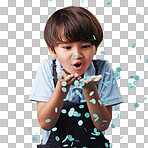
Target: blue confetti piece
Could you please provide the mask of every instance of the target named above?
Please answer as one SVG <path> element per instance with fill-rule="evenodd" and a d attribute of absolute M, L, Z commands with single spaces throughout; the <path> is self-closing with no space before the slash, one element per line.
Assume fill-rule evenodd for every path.
<path fill-rule="evenodd" d="M 54 77 L 53 76 L 49 76 L 49 79 L 53 79 Z"/>
<path fill-rule="evenodd" d="M 94 81 L 96 82 L 99 81 L 100 78 L 98 77 L 96 78 L 95 79 Z"/>
<path fill-rule="evenodd" d="M 119 68 L 118 66 L 116 69 L 117 72 L 120 72 L 121 70 L 120 66 Z"/>
<path fill-rule="evenodd" d="M 68 134 L 66 137 L 62 142 L 63 144 L 68 138 Z"/>
<path fill-rule="evenodd" d="M 80 86 L 82 87 L 86 84 L 84 82 L 80 82 Z"/>
<path fill-rule="evenodd" d="M 87 111 L 85 114 L 86 119 L 87 118 L 91 117 L 90 116 L 90 115 Z"/>
<path fill-rule="evenodd" d="M 91 81 L 91 76 L 87 76 L 87 80 L 90 81 Z"/>
<path fill-rule="evenodd" d="M 93 114 L 93 117 L 97 118 L 99 116 L 97 114 Z"/>
<path fill-rule="evenodd" d="M 44 122 L 48 123 L 52 120 L 49 119 L 45 119 L 47 120 Z"/>
<path fill-rule="evenodd" d="M 110 5 L 111 3 L 112 2 L 108 2 L 107 5 Z"/>
<path fill-rule="evenodd" d="M 55 138 L 56 141 L 60 141 L 60 139 L 57 135 Z"/>
<path fill-rule="evenodd" d="M 67 101 L 68 99 L 69 98 L 65 98 L 64 100 L 63 98 L 63 101 Z"/>
<path fill-rule="evenodd" d="M 103 55 L 105 55 L 105 52 L 103 51 L 99 52 Z"/>
<path fill-rule="evenodd" d="M 139 55 L 139 56 L 141 60 L 141 55 Z"/>
<path fill-rule="evenodd" d="M 94 121 L 96 121 L 100 118 L 98 116 Z"/>
<path fill-rule="evenodd" d="M 72 141 L 71 148 L 73 146 L 73 142 Z"/>
<path fill-rule="evenodd" d="M 134 79 L 137 80 L 139 80 L 139 76 L 137 74 Z"/>
<path fill-rule="evenodd" d="M 102 81 L 102 82 L 105 86 L 109 86 L 107 84 Z"/>
<path fill-rule="evenodd" d="M 94 91 L 91 91 L 89 95 L 90 96 L 92 96 L 94 93 Z"/>
<path fill-rule="evenodd" d="M 116 118 L 112 120 L 114 121 L 112 122 L 117 123 L 119 121 L 118 118 Z"/>
<path fill-rule="evenodd" d="M 137 15 L 140 15 L 138 12 Z"/>
<path fill-rule="evenodd" d="M 72 55 L 72 57 L 73 59 L 77 59 L 77 55 Z"/>
<path fill-rule="evenodd" d="M 98 101 L 100 104 L 101 107 L 102 103 L 99 99 Z"/>
<path fill-rule="evenodd" d="M 132 48 L 135 48 L 135 43 L 133 43 L 132 46 Z"/>
<path fill-rule="evenodd" d="M 67 112 L 66 109 L 62 109 L 61 112 L 64 114 Z"/>
<path fill-rule="evenodd" d="M 28 128 L 29 134 L 30 132 L 30 128 Z"/>
<path fill-rule="evenodd" d="M 96 100 L 94 98 L 89 101 L 92 102 L 94 105 L 96 102 Z"/>
<path fill-rule="evenodd" d="M 90 137 L 90 139 L 97 139 L 94 137 Z"/>
<path fill-rule="evenodd" d="M 146 63 L 148 63 L 148 59 L 146 59 Z"/>
<path fill-rule="evenodd" d="M 122 137 L 124 136 L 120 137 L 120 139 L 124 138 Z"/>
<path fill-rule="evenodd" d="M 115 128 L 115 125 L 113 124 L 110 125 L 112 126 L 110 127 Z"/>
<path fill-rule="evenodd" d="M 101 93 L 106 94 L 108 92 L 103 92 Z"/>
<path fill-rule="evenodd" d="M 114 106 L 114 110 L 116 111 L 120 108 L 117 106 L 118 105 Z"/>
<path fill-rule="evenodd" d="M 79 105 L 79 108 L 82 109 L 84 108 L 84 105 Z"/>
<path fill-rule="evenodd" d="M 108 103 L 109 97 L 106 97 L 104 100 L 105 103 L 108 104 L 110 103 Z"/>
<path fill-rule="evenodd" d="M 110 73 L 108 72 L 104 72 L 108 75 L 110 75 Z"/>
<path fill-rule="evenodd" d="M 72 135 L 68 135 L 68 140 L 70 141 L 74 141 L 74 137 L 73 139 Z"/>
<path fill-rule="evenodd" d="M 116 77 L 120 76 L 119 75 L 119 74 L 115 72 L 114 75 Z"/>
<path fill-rule="evenodd" d="M 81 4 L 83 4 L 84 0 L 81 0 Z"/>
<path fill-rule="evenodd" d="M 130 88 L 134 87 L 132 85 L 132 83 L 128 83 L 128 87 Z"/>
<path fill-rule="evenodd" d="M 95 41 L 96 39 L 95 35 L 94 34 L 93 37 Z"/>
<path fill-rule="evenodd" d="M 66 80 L 65 82 L 64 80 L 61 85 L 64 86 L 68 85 L 67 84 Z"/>
<path fill-rule="evenodd" d="M 65 92 L 68 90 L 64 87 L 62 87 L 62 91 Z"/>
<path fill-rule="evenodd" d="M 81 120 L 80 121 L 79 119 L 78 124 L 80 127 L 83 123 L 83 121 Z"/>
<path fill-rule="evenodd" d="M 77 90 L 75 91 L 77 95 L 79 95 L 82 99 L 82 97 L 81 93 Z"/>
<path fill-rule="evenodd" d="M 68 144 L 64 144 L 66 145 L 63 145 L 63 147 L 68 147 Z"/>
<path fill-rule="evenodd" d="M 142 99 L 143 101 L 147 100 L 147 97 L 145 97 Z"/>
<path fill-rule="evenodd" d="M 115 84 L 115 80 L 113 80 L 113 86 Z"/>
<path fill-rule="evenodd" d="M 137 81 L 133 81 L 133 84 L 136 85 L 139 83 Z"/>
<path fill-rule="evenodd" d="M 108 148 L 108 143 L 105 143 L 105 147 Z"/>
<path fill-rule="evenodd" d="M 110 81 L 107 81 L 106 84 L 110 83 Z"/>
<path fill-rule="evenodd" d="M 62 77 L 63 76 L 58 76 L 57 79 L 61 79 Z"/>
<path fill-rule="evenodd" d="M 137 104 L 136 102 L 134 105 L 135 108 L 138 108 L 139 106 L 138 102 Z"/>
<path fill-rule="evenodd" d="M 58 109 L 59 108 L 55 107 L 55 111 L 57 114 Z"/>
<path fill-rule="evenodd" d="M 68 113 L 68 116 L 71 117 L 75 114 L 74 113 L 75 109 L 73 108 L 72 107 Z"/>
<path fill-rule="evenodd" d="M 98 132 L 97 131 L 97 128 L 94 128 L 94 133 Z"/>
<path fill-rule="evenodd" d="M 52 130 L 53 131 L 57 131 L 57 127 L 53 127 Z"/>
<path fill-rule="evenodd" d="M 134 76 L 130 76 L 130 78 L 134 78 Z"/>
<path fill-rule="evenodd" d="M 75 86 L 78 86 L 79 85 L 79 81 L 77 80 L 75 80 L 74 83 Z"/>
<path fill-rule="evenodd" d="M 36 142 L 38 140 L 37 135 L 33 137 L 33 141 Z"/>

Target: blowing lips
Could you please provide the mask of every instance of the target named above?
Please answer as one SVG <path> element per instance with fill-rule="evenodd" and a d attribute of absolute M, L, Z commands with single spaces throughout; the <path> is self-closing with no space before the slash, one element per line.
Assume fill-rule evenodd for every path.
<path fill-rule="evenodd" d="M 83 66 L 82 62 L 75 62 L 77 63 L 73 64 L 74 69 L 77 70 L 81 70 Z"/>

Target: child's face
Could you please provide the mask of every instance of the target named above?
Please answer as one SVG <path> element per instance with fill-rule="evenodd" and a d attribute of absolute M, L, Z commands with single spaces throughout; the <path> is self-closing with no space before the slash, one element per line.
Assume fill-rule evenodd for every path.
<path fill-rule="evenodd" d="M 84 42 L 81 41 L 77 42 L 72 42 L 65 44 L 59 44 L 58 46 L 54 47 L 55 51 L 55 54 L 49 47 L 49 50 L 53 58 L 58 58 L 59 61 L 61 65 L 64 69 L 64 71 L 68 74 L 73 73 L 71 74 L 79 73 L 77 74 L 81 75 L 87 70 L 91 63 L 94 55 L 96 54 L 96 50 L 95 46 L 88 42 Z M 81 62 L 81 66 L 77 67 L 73 65 L 77 62 Z M 75 60 L 73 57 L 73 55 L 76 55 L 77 57 Z"/>

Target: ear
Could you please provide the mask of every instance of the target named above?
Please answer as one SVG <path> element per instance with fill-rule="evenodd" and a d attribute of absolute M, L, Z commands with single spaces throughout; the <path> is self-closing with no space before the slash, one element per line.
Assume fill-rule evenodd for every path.
<path fill-rule="evenodd" d="M 55 51 L 51 50 L 51 48 L 49 46 L 48 49 L 52 57 L 52 58 L 56 58 L 57 56 Z"/>

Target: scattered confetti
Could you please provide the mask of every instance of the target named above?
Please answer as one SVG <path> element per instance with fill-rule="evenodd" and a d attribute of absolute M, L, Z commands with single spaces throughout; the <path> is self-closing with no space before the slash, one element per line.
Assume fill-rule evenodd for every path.
<path fill-rule="evenodd" d="M 140 15 L 138 12 L 137 15 Z"/>
<path fill-rule="evenodd" d="M 67 84 L 66 80 L 65 82 L 64 80 L 61 85 L 64 86 L 68 85 Z"/>
<path fill-rule="evenodd" d="M 130 78 L 134 78 L 134 76 L 130 76 Z"/>
<path fill-rule="evenodd" d="M 135 43 L 133 43 L 132 46 L 132 48 L 135 48 Z"/>
<path fill-rule="evenodd" d="M 117 123 L 119 121 L 118 118 L 116 118 L 112 120 L 114 121 L 112 122 Z"/>
<path fill-rule="evenodd" d="M 101 93 L 106 94 L 108 92 L 103 92 Z"/>
<path fill-rule="evenodd" d="M 132 83 L 128 83 L 128 87 L 130 88 L 134 87 L 132 85 Z"/>
<path fill-rule="evenodd" d="M 115 125 L 113 124 L 110 125 L 112 126 L 110 127 L 115 128 Z"/>
<path fill-rule="evenodd" d="M 57 129 L 57 127 L 53 127 L 52 130 L 52 131 L 56 131 Z"/>
<path fill-rule="evenodd" d="M 83 4 L 84 0 L 81 0 L 81 4 Z"/>
<path fill-rule="evenodd" d="M 99 52 L 103 55 L 105 55 L 105 52 L 103 51 Z"/>
<path fill-rule="evenodd" d="M 142 99 L 143 101 L 147 100 L 147 97 L 145 97 Z"/>
<path fill-rule="evenodd" d="M 60 141 L 60 139 L 57 135 L 55 138 L 56 141 Z"/>
<path fill-rule="evenodd" d="M 80 127 L 83 123 L 83 121 L 81 120 L 80 121 L 79 119 L 78 124 Z"/>
<path fill-rule="evenodd" d="M 104 72 L 108 75 L 110 75 L 110 73 L 108 72 Z"/>
<path fill-rule="evenodd" d="M 91 91 L 89 95 L 90 96 L 92 96 L 94 93 L 94 91 Z"/>
<path fill-rule="evenodd" d="M 58 76 L 57 79 L 61 79 L 62 77 L 63 76 Z"/>
<path fill-rule="evenodd" d="M 77 80 L 75 80 L 74 83 L 75 86 L 79 86 L 79 81 Z"/>
<path fill-rule="evenodd" d="M 105 143 L 105 147 L 108 148 L 108 143 Z"/>
<path fill-rule="evenodd" d="M 90 137 L 90 139 L 97 139 L 94 137 Z"/>
<path fill-rule="evenodd" d="M 73 59 L 77 59 L 77 55 L 72 55 L 72 57 Z"/>
<path fill-rule="evenodd" d="M 118 77 L 119 75 L 119 74 L 115 72 L 114 75 L 114 77 Z"/>
<path fill-rule="evenodd" d="M 120 139 L 124 138 L 122 137 L 124 136 L 120 137 Z"/>
<path fill-rule="evenodd" d="M 110 5 L 111 3 L 112 2 L 108 2 L 107 5 Z"/>
<path fill-rule="evenodd" d="M 68 144 L 64 144 L 66 145 L 63 145 L 63 147 L 68 147 Z"/>
<path fill-rule="evenodd" d="M 109 122 L 107 120 L 103 120 L 102 122 Z"/>
<path fill-rule="evenodd" d="M 105 103 L 108 104 L 110 103 L 108 103 L 109 97 L 106 97 L 104 100 Z"/>
<path fill-rule="evenodd" d="M 115 84 L 115 80 L 113 80 L 113 86 Z"/>
<path fill-rule="evenodd" d="M 100 78 L 98 76 L 97 79 L 96 77 L 94 81 L 97 82 Z"/>
<path fill-rule="evenodd" d="M 139 106 L 138 102 L 137 104 L 136 102 L 134 105 L 135 108 L 138 108 Z"/>
<path fill-rule="evenodd" d="M 30 128 L 28 128 L 29 134 L 30 132 Z"/>
<path fill-rule="evenodd" d="M 91 81 L 91 76 L 88 76 L 86 77 L 88 81 Z"/>
<path fill-rule="evenodd" d="M 96 39 L 95 35 L 94 34 L 93 37 L 95 41 Z"/>
<path fill-rule="evenodd" d="M 72 107 L 68 113 L 68 116 L 71 117 L 73 116 L 75 109 L 73 108 Z"/>
<path fill-rule="evenodd" d="M 148 63 L 148 59 L 146 59 L 147 64 Z"/>
<path fill-rule="evenodd" d="M 79 105 L 80 110 L 81 109 L 84 108 L 84 105 Z"/>
<path fill-rule="evenodd" d="M 97 114 L 93 114 L 93 117 L 97 118 L 99 116 Z"/>
<path fill-rule="evenodd" d="M 44 122 L 48 123 L 52 120 L 49 119 L 45 119 L 47 120 Z"/>
<path fill-rule="evenodd" d="M 49 79 L 53 79 L 54 77 L 53 76 L 49 76 Z"/>
<path fill-rule="evenodd" d="M 137 80 L 139 80 L 139 76 L 137 74 L 134 79 Z"/>
<path fill-rule="evenodd" d="M 55 111 L 57 114 L 58 109 L 59 108 L 55 107 Z"/>
<path fill-rule="evenodd" d="M 91 117 L 90 116 L 90 115 L 87 111 L 85 114 L 86 119 L 87 118 Z"/>
<path fill-rule="evenodd" d="M 116 111 L 120 108 L 117 106 L 118 105 L 114 106 L 114 110 Z"/>
<path fill-rule="evenodd" d="M 80 86 L 82 87 L 86 84 L 84 82 L 80 82 Z"/>
<path fill-rule="evenodd" d="M 62 87 L 62 91 L 65 92 L 68 90 L 64 87 Z"/>
<path fill-rule="evenodd" d="M 82 97 L 81 93 L 77 90 L 75 91 L 77 95 L 79 95 L 82 99 Z"/>
<path fill-rule="evenodd" d="M 119 68 L 118 66 L 116 69 L 117 72 L 120 72 L 121 70 L 120 66 Z"/>
<path fill-rule="evenodd" d="M 38 139 L 37 136 L 37 132 L 36 134 L 33 138 L 33 140 L 35 143 Z"/>
<path fill-rule="evenodd" d="M 89 101 L 92 102 L 94 105 L 96 102 L 96 100 L 94 98 Z"/>
<path fill-rule="evenodd" d="M 141 60 L 141 55 L 139 55 L 139 56 Z"/>
<path fill-rule="evenodd" d="M 63 101 L 67 101 L 68 99 L 69 98 L 65 98 L 64 100 L 63 98 Z"/>
<path fill-rule="evenodd" d="M 102 103 L 99 99 L 98 101 L 100 104 L 101 107 Z"/>

